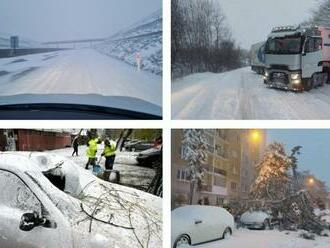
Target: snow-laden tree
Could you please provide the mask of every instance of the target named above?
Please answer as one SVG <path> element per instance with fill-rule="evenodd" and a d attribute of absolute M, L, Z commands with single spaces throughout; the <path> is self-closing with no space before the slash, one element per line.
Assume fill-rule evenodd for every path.
<path fill-rule="evenodd" d="M 275 142 L 268 146 L 266 151 L 262 159 L 257 166 L 258 175 L 254 183 L 251 188 L 251 194 L 255 199 L 262 200 L 281 200 L 288 196 L 291 186 L 291 178 L 289 172 L 291 164 L 290 158 L 286 155 L 285 150 L 283 144 Z"/>
<path fill-rule="evenodd" d="M 187 170 L 187 176 L 190 182 L 190 204 L 192 204 L 193 196 L 196 189 L 196 184 L 200 190 L 200 186 L 205 182 L 203 181 L 205 170 L 202 166 L 206 161 L 207 157 L 206 150 L 207 146 L 207 142 L 205 134 L 203 129 L 185 129 L 183 132 L 183 138 L 182 143 L 184 151 L 183 154 L 183 159 L 188 161 Z"/>

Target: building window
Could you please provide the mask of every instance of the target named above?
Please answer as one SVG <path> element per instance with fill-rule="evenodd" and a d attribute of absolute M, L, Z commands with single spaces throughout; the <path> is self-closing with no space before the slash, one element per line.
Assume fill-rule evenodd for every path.
<path fill-rule="evenodd" d="M 182 181 L 189 181 L 188 178 L 188 174 L 186 170 L 184 169 L 178 169 L 177 172 L 177 180 Z"/>
<path fill-rule="evenodd" d="M 231 190 L 236 191 L 237 187 L 237 184 L 235 182 L 231 182 Z"/>
<path fill-rule="evenodd" d="M 187 152 L 187 147 L 183 145 L 181 147 L 181 159 L 185 159 Z"/>
<path fill-rule="evenodd" d="M 226 179 L 223 177 L 214 175 L 214 185 L 217 186 L 226 187 Z"/>
<path fill-rule="evenodd" d="M 223 205 L 224 201 L 224 199 L 222 197 L 218 196 L 216 198 L 216 205 L 221 206 Z"/>
<path fill-rule="evenodd" d="M 233 175 L 234 174 L 238 174 L 237 168 L 236 165 L 233 165 L 232 170 Z"/>

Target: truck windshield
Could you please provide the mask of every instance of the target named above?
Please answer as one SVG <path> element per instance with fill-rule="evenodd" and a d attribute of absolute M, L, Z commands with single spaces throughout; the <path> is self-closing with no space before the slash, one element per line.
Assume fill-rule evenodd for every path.
<path fill-rule="evenodd" d="M 301 53 L 302 49 L 302 37 L 298 37 L 294 36 L 296 37 L 283 37 L 269 38 L 266 44 L 265 51 L 268 54 L 297 54 Z"/>

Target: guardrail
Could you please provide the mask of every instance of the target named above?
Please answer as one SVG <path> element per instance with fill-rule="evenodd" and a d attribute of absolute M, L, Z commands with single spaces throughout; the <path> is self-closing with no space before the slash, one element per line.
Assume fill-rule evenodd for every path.
<path fill-rule="evenodd" d="M 0 49 L 0 58 L 5 58 L 19 56 L 31 54 L 42 53 L 57 51 L 62 50 L 69 50 L 66 48 L 67 49 L 59 48 L 24 48 L 20 49 L 16 49 L 15 51 L 12 49 Z"/>

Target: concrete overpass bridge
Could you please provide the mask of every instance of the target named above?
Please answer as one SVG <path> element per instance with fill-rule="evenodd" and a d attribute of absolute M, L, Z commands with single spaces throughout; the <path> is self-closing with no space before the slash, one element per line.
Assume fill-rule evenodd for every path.
<path fill-rule="evenodd" d="M 70 47 L 75 48 L 77 44 L 89 44 L 90 47 L 94 46 L 92 45 L 98 42 L 102 42 L 106 40 L 108 38 L 94 38 L 92 39 L 83 39 L 65 40 L 53 41 L 43 42 L 42 45 L 50 47 L 50 46 L 54 46 L 57 48 L 58 48 L 62 45 L 66 45 L 71 44 L 72 46 Z M 68 47 L 67 45 L 66 47 Z"/>

